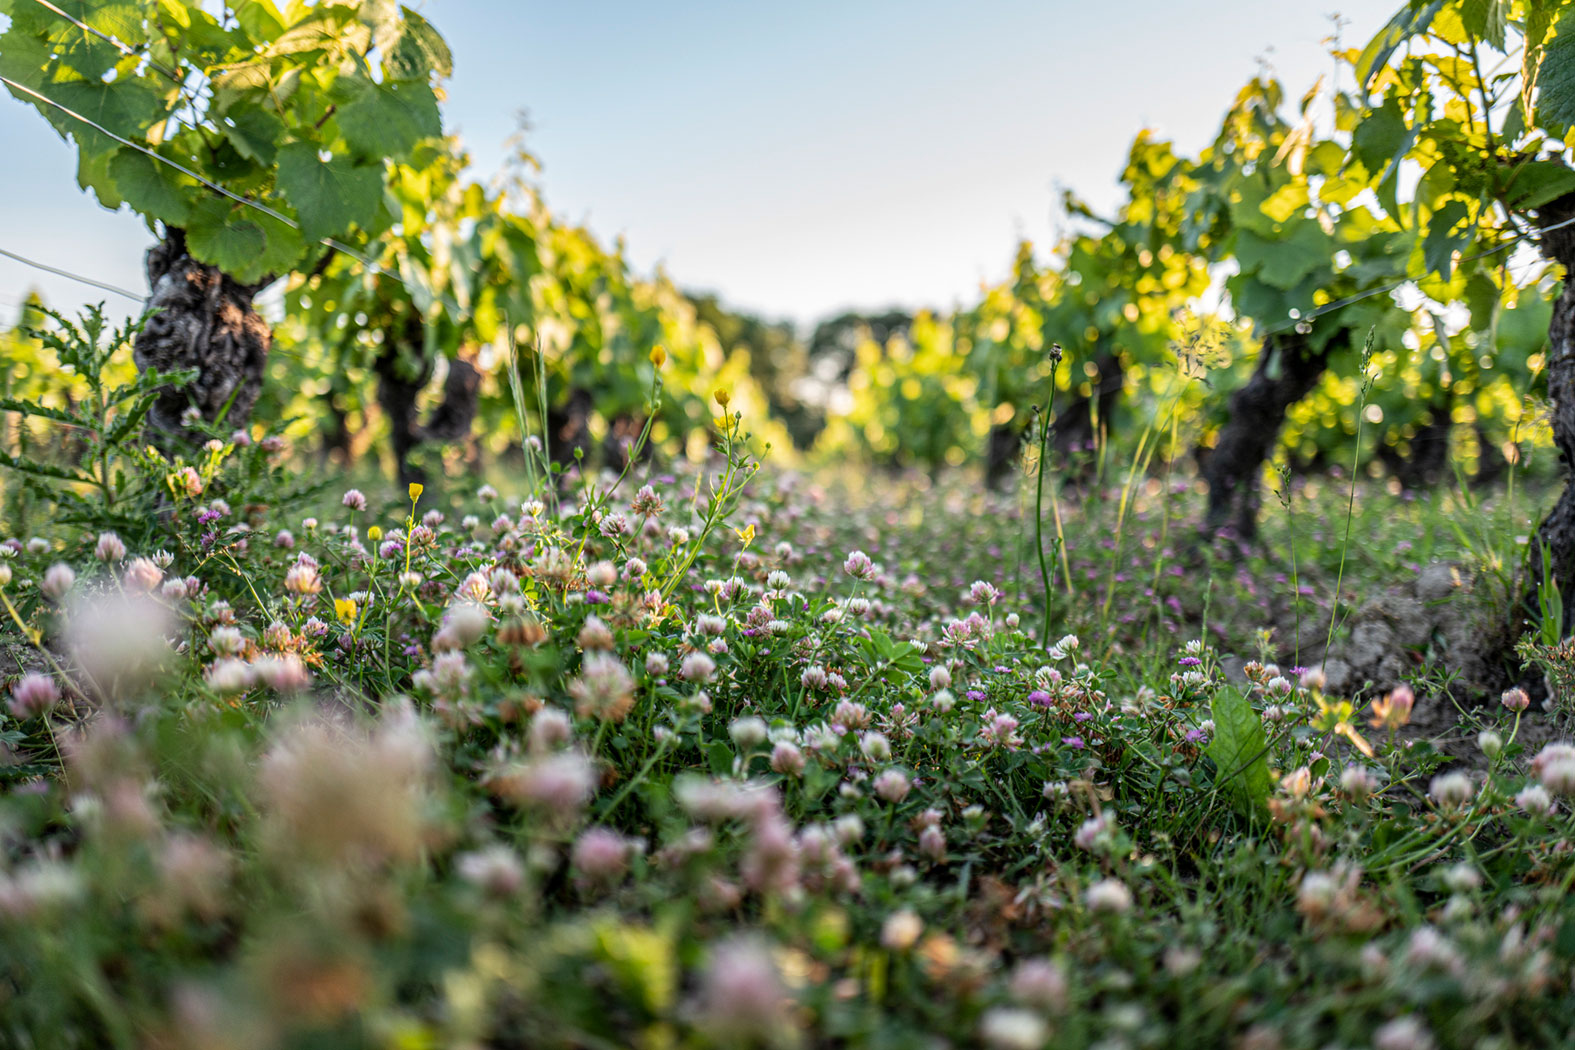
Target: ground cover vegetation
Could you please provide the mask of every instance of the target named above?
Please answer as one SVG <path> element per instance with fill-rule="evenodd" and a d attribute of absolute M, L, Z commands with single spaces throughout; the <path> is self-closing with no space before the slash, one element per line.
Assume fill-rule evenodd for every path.
<path fill-rule="evenodd" d="M 1553 0 L 1412 1 L 1364 48 L 1332 43 L 1339 76 L 1298 98 L 1266 72 L 1244 87 L 1203 150 L 1136 135 L 1111 216 L 1067 196 L 1068 235 L 1046 255 L 1021 245 L 1008 278 L 963 309 L 833 317 L 808 337 L 651 274 L 550 212 L 523 145 L 498 179 L 476 180 L 439 107 L 452 58 L 434 26 L 396 4 L 0 2 L 0 77 L 78 146 L 83 189 L 149 220 L 149 310 L 130 324 L 32 306 L 0 340 L 0 680 L 0 1045 L 23 1047 L 692 1046 L 1427 1048 L 1563 1045 L 1575 999 L 1575 706 L 1572 362 L 1575 16 Z"/>

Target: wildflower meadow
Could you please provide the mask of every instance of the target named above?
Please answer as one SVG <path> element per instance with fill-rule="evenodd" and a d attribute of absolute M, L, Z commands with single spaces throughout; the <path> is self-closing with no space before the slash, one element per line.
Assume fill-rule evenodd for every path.
<path fill-rule="evenodd" d="M 1487 1050 L 1575 1044 L 1575 471 L 1574 266 L 1575 13 L 1559 0 L 1412 0 L 1364 47 L 1331 47 L 1338 78 L 1301 101 L 1266 72 L 1241 89 L 1210 145 L 1192 152 L 1143 132 L 1133 142 L 1110 216 L 1067 196 L 1068 236 L 1046 257 L 1024 243 L 1007 280 L 954 310 L 842 315 L 806 336 L 648 274 L 547 208 L 522 150 L 498 181 L 476 181 L 439 108 L 455 56 L 423 13 L 395 5 L 0 0 L 0 80 L 73 143 L 85 192 L 147 220 L 149 296 L 134 314 L 58 311 L 30 297 L 0 357 L 0 1047 L 145 1050 L 830 1048 Z"/>

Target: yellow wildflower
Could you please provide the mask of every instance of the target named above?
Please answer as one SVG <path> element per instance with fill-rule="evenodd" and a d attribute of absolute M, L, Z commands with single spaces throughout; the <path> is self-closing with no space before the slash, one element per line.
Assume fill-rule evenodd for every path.
<path fill-rule="evenodd" d="M 662 345 L 658 344 L 650 352 L 649 357 L 652 362 L 657 368 L 661 368 L 665 363 L 667 355 L 665 349 Z"/>
<path fill-rule="evenodd" d="M 408 494 L 412 504 L 418 502 L 424 490 L 424 486 L 420 483 L 410 483 L 408 489 Z"/>
<path fill-rule="evenodd" d="M 334 606 L 336 618 L 341 624 L 352 625 L 355 621 L 357 613 L 357 604 L 354 599 L 334 599 Z"/>
<path fill-rule="evenodd" d="M 716 390 L 713 395 L 716 402 L 725 410 L 726 410 L 730 402 L 730 393 L 726 388 Z"/>
<path fill-rule="evenodd" d="M 384 533 L 380 526 L 373 525 L 368 528 L 367 533 L 368 538 L 374 542 L 380 541 L 383 537 Z"/>
<path fill-rule="evenodd" d="M 756 532 L 754 523 L 750 523 L 746 528 L 735 530 L 740 538 L 744 547 L 747 548 L 752 542 L 755 537 Z"/>

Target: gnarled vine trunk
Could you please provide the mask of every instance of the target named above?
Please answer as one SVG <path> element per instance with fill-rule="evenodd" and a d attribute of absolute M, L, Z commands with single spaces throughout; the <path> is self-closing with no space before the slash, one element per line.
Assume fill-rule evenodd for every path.
<path fill-rule="evenodd" d="M 274 278 L 248 285 L 239 283 L 213 266 L 196 261 L 187 251 L 184 231 L 166 227 L 164 238 L 146 254 L 150 292 L 146 307 L 154 312 L 134 341 L 134 361 L 142 372 L 154 367 L 161 372 L 197 369 L 196 380 L 182 389 L 166 388 L 157 398 L 146 420 L 150 439 L 163 447 L 188 436 L 182 414 L 194 407 L 208 423 L 222 419 L 226 425 L 241 426 L 247 422 L 259 394 L 271 341 L 271 329 L 254 307 L 255 295 Z"/>
<path fill-rule="evenodd" d="M 1098 429 L 1107 425 L 1124 386 L 1124 366 L 1119 354 L 1103 352 L 1092 359 L 1093 373 L 1088 397 L 1079 396 L 1064 410 L 1057 411 L 1051 424 L 1050 447 L 1056 454 L 1053 466 L 1059 476 L 1083 479 L 1093 470 L 1093 456 L 1087 455 L 1095 446 Z M 1008 424 L 991 427 L 986 452 L 986 482 L 997 489 L 1013 474 L 1023 442 L 1030 428 Z"/>
<path fill-rule="evenodd" d="M 1552 575 L 1565 598 L 1563 633 L 1569 635 L 1575 604 L 1568 596 L 1575 595 L 1575 226 L 1546 231 L 1540 245 L 1543 254 L 1565 268 L 1565 278 L 1560 295 L 1554 302 L 1549 326 L 1548 387 L 1553 435 L 1565 476 L 1565 486 L 1555 506 L 1540 524 L 1527 569 L 1527 583 L 1521 608 L 1514 609 L 1511 637 L 1518 636 L 1519 619 L 1538 616 L 1537 596 L 1542 577 L 1541 551 L 1545 549 L 1550 556 Z M 1546 229 L 1575 218 L 1575 193 L 1559 198 L 1538 210 L 1538 223 Z"/>
<path fill-rule="evenodd" d="M 1220 432 L 1215 446 L 1203 459 L 1202 472 L 1209 489 L 1206 523 L 1209 530 L 1231 527 L 1241 539 L 1252 539 L 1256 535 L 1261 470 L 1272 454 L 1289 407 L 1310 393 L 1324 372 L 1337 340 L 1333 340 L 1314 351 L 1299 332 L 1272 333 L 1265 340 L 1253 374 L 1247 383 L 1229 398 L 1229 420 Z"/>
<path fill-rule="evenodd" d="M 420 443 L 458 440 L 469 434 L 476 415 L 481 375 L 471 363 L 461 358 L 450 359 L 442 399 L 423 423 L 417 416 L 417 399 L 435 372 L 435 360 L 425 357 L 415 377 L 402 373 L 398 354 L 391 347 L 378 355 L 373 365 L 379 380 L 377 396 L 380 406 L 389 419 L 392 445 L 400 484 L 424 481 L 424 475 L 409 464 L 409 454 Z"/>

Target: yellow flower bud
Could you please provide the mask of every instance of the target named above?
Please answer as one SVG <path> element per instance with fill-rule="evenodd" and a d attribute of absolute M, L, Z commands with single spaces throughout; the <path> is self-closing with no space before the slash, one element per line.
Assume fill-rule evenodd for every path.
<path fill-rule="evenodd" d="M 368 538 L 374 542 L 380 541 L 383 537 L 384 533 L 380 526 L 373 525 L 368 528 L 367 533 Z"/>
<path fill-rule="evenodd" d="M 408 489 L 408 494 L 412 504 L 416 503 L 421 496 L 424 490 L 424 486 L 420 483 L 410 483 Z"/>
<path fill-rule="evenodd" d="M 665 348 L 658 343 L 650 352 L 649 357 L 652 362 L 657 368 L 661 368 L 665 363 L 667 356 Z"/>
<path fill-rule="evenodd" d="M 715 392 L 713 396 L 716 402 L 725 410 L 728 406 L 730 402 L 730 393 L 725 389 L 720 389 Z"/>

